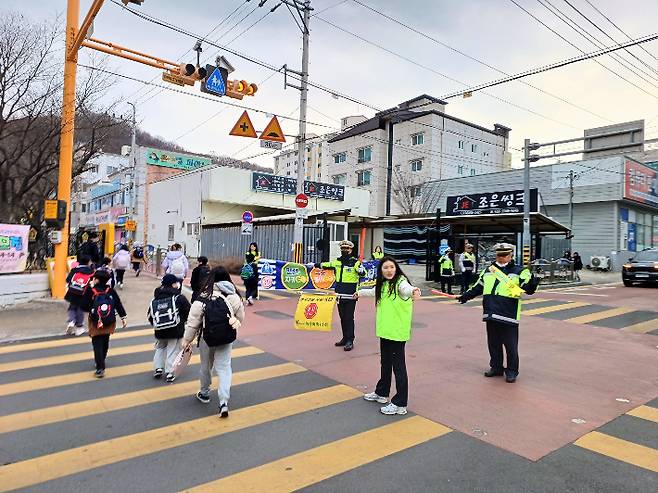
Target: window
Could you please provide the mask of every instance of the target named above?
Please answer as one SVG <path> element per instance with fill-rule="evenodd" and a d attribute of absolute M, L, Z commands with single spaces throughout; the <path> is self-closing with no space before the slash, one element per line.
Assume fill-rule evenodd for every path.
<path fill-rule="evenodd" d="M 415 161 L 411 161 L 411 168 L 413 172 L 418 172 L 422 170 L 423 163 L 422 160 L 413 160 Z"/>
<path fill-rule="evenodd" d="M 168 241 L 174 241 L 174 225 L 170 225 L 172 224 L 168 225 Z"/>
<path fill-rule="evenodd" d="M 463 140 L 459 140 L 458 143 L 459 150 L 460 149 L 464 149 L 464 144 L 465 144 Z"/>
<path fill-rule="evenodd" d="M 471 176 L 475 176 L 476 174 L 476 170 L 473 168 L 470 169 L 470 174 Z"/>
<path fill-rule="evenodd" d="M 291 174 L 290 170 L 289 172 L 288 170 L 286 173 L 286 176 L 290 176 Z"/>
<path fill-rule="evenodd" d="M 336 154 L 333 155 L 335 164 L 339 164 L 345 162 L 346 160 L 346 153 L 344 152 Z"/>
<path fill-rule="evenodd" d="M 87 212 L 87 204 L 83 203 L 81 205 L 81 212 Z"/>
<path fill-rule="evenodd" d="M 199 233 L 199 223 L 187 223 L 187 235 L 198 235 Z"/>
<path fill-rule="evenodd" d="M 334 184 L 342 185 L 346 184 L 347 179 L 347 175 L 345 174 L 341 174 L 337 175 L 335 175 L 331 178 Z"/>
<path fill-rule="evenodd" d="M 414 186 L 410 187 L 410 197 L 413 198 L 421 197 L 422 193 L 422 186 L 420 185 L 416 186 Z"/>
<path fill-rule="evenodd" d="M 363 186 L 370 185 L 371 181 L 371 171 L 369 170 L 364 170 L 362 171 L 358 171 L 357 174 L 357 186 Z"/>
<path fill-rule="evenodd" d="M 411 135 L 411 145 L 422 145 L 424 142 L 424 133 L 419 133 Z"/>
<path fill-rule="evenodd" d="M 370 162 L 372 158 L 372 148 L 369 146 L 364 148 L 358 149 L 358 163 L 361 163 Z"/>
<path fill-rule="evenodd" d="M 192 235 L 193 233 L 193 224 L 191 223 L 187 223 L 187 235 Z"/>
<path fill-rule="evenodd" d="M 477 152 L 478 147 L 477 144 L 471 144 L 471 151 L 473 152 Z"/>
<path fill-rule="evenodd" d="M 463 175 L 464 168 L 463 165 L 459 165 L 458 168 L 458 173 L 459 175 Z"/>

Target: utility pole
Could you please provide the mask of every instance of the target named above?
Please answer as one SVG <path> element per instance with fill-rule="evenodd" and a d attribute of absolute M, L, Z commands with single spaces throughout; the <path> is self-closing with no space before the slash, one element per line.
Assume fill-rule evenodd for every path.
<path fill-rule="evenodd" d="M 538 160 L 540 156 L 531 155 L 530 152 L 537 149 L 541 146 L 536 143 L 531 143 L 529 139 L 524 139 L 524 202 L 523 225 L 523 265 L 529 265 L 531 257 L 531 241 L 530 218 L 530 163 Z"/>
<path fill-rule="evenodd" d="M 569 224 L 570 236 L 573 237 L 573 209 L 574 187 L 574 174 L 573 170 L 570 170 L 569 175 Z"/>
<path fill-rule="evenodd" d="M 131 199 L 131 219 L 135 221 L 138 212 L 137 207 L 137 200 L 138 196 L 137 192 L 137 182 L 136 149 L 136 107 L 134 103 L 127 102 L 132 108 L 132 125 L 131 140 L 130 163 L 131 174 L 132 178 Z M 137 236 L 136 230 L 131 232 L 130 239 L 134 242 Z"/>
<path fill-rule="evenodd" d="M 290 86 L 300 90 L 300 102 L 297 169 L 297 178 L 296 191 L 298 195 L 304 193 L 305 168 L 306 160 L 305 154 L 306 140 L 306 130 L 308 87 L 309 44 L 310 32 L 309 27 L 311 7 L 310 0 L 301 1 L 297 0 L 283 0 L 282 3 L 297 10 L 302 24 L 300 28 L 303 36 L 302 47 L 302 68 L 300 73 L 284 66 L 284 71 L 288 71 L 300 76 L 300 87 L 284 81 L 284 87 Z M 296 206 L 295 213 L 294 240 L 295 262 L 302 262 L 301 255 L 303 251 L 303 222 L 302 209 Z"/>

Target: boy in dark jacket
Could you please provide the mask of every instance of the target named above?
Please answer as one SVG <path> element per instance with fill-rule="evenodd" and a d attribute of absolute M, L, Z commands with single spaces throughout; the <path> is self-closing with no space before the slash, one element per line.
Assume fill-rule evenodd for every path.
<path fill-rule="evenodd" d="M 70 271 L 66 279 L 68 288 L 64 299 L 69 302 L 66 335 L 73 335 L 80 336 L 85 333 L 85 315 L 90 311 L 89 300 L 87 295 L 91 288 L 91 283 L 94 270 L 91 264 L 91 258 L 83 254 L 77 256 L 78 265 Z"/>
<path fill-rule="evenodd" d="M 208 258 L 204 256 L 200 256 L 198 259 L 199 265 L 194 268 L 192 272 L 190 285 L 193 292 L 192 293 L 191 302 L 193 303 L 198 297 L 203 288 L 207 285 L 210 272 L 210 268 L 208 265 Z"/>
<path fill-rule="evenodd" d="M 180 292 L 180 281 L 174 274 L 168 274 L 163 277 L 161 286 L 155 289 L 154 296 L 149 307 L 148 314 L 149 322 L 154 326 L 156 339 L 154 361 L 154 378 L 161 378 L 166 372 L 166 380 L 169 384 L 174 381 L 173 364 L 182 347 L 180 343 L 184 334 L 185 326 L 190 309 L 190 303 Z"/>

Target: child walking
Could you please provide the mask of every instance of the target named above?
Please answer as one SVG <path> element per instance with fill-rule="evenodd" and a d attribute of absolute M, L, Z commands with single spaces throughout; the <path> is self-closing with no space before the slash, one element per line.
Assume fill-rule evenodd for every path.
<path fill-rule="evenodd" d="M 126 270 L 130 269 L 131 265 L 131 255 L 129 249 L 127 245 L 121 245 L 119 251 L 114 255 L 113 260 L 113 266 L 115 270 L 117 287 L 120 289 L 123 289 L 124 277 Z"/>
<path fill-rule="evenodd" d="M 397 393 L 388 404 L 380 409 L 381 413 L 389 415 L 407 414 L 408 386 L 408 380 L 405 359 L 405 345 L 411 336 L 411 330 L 413 307 L 413 299 L 420 297 L 421 293 L 420 289 L 411 285 L 395 260 L 391 257 L 385 256 L 380 263 L 377 270 L 376 284 L 374 288 L 358 290 L 354 297 L 366 296 L 375 297 L 376 313 L 376 334 L 380 339 L 380 351 L 381 375 L 374 392 L 363 395 L 365 400 L 382 404 L 387 403 L 391 385 L 391 373 L 394 372 Z"/>
<path fill-rule="evenodd" d="M 90 309 L 90 300 L 88 296 L 94 271 L 90 257 L 80 253 L 77 257 L 78 265 L 71 270 L 66 279 L 67 285 L 67 291 L 65 295 L 65 300 L 69 302 L 67 314 L 68 320 L 66 335 L 74 335 L 79 336 L 83 335 L 86 331 L 84 324 L 86 315 Z"/>
<path fill-rule="evenodd" d="M 96 367 L 95 376 L 102 379 L 105 372 L 105 362 L 109 346 L 109 339 L 116 327 L 116 313 L 121 317 L 122 327 L 126 328 L 126 312 L 116 291 L 109 285 L 110 279 L 109 271 L 99 269 L 94 275 L 91 288 L 88 293 L 89 303 L 91 309 L 88 320 L 88 326 L 93 348 Z"/>
<path fill-rule="evenodd" d="M 149 306 L 148 315 L 149 322 L 153 325 L 155 332 L 154 378 L 159 379 L 166 372 L 166 381 L 170 383 L 174 382 L 176 376 L 172 373 L 174 361 L 181 349 L 180 343 L 183 336 L 190 309 L 190 304 L 186 297 L 180 293 L 180 282 L 174 275 L 168 274 L 163 277 L 161 286 L 155 289 L 154 297 Z"/>

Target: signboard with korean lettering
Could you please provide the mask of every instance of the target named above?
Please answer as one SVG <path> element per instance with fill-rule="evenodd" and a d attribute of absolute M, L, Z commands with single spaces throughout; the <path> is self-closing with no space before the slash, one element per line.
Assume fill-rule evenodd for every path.
<path fill-rule="evenodd" d="M 658 171 L 651 168 L 640 163 L 629 160 L 626 160 L 624 170 L 625 170 L 624 183 L 624 198 L 637 202 L 658 207 Z"/>
<path fill-rule="evenodd" d="M 209 165 L 212 163 L 211 159 L 203 157 L 187 155 L 166 151 L 148 148 L 146 151 L 146 164 L 186 170 L 190 170 Z"/>
<path fill-rule="evenodd" d="M 30 225 L 0 224 L 0 274 L 21 272 L 25 271 L 28 253 L 28 237 L 30 230 Z"/>
<path fill-rule="evenodd" d="M 252 190 L 282 194 L 293 195 L 297 195 L 296 185 L 298 181 L 294 178 L 258 172 L 252 172 Z M 344 186 L 332 184 L 304 181 L 304 194 L 310 197 L 332 200 L 344 201 L 345 190 Z"/>
<path fill-rule="evenodd" d="M 459 216 L 493 214 L 523 213 L 524 205 L 524 190 L 513 190 L 509 191 L 467 194 L 456 196 L 448 196 L 447 203 L 446 216 Z M 538 212 L 538 190 L 535 188 L 530 190 L 530 212 Z"/>

